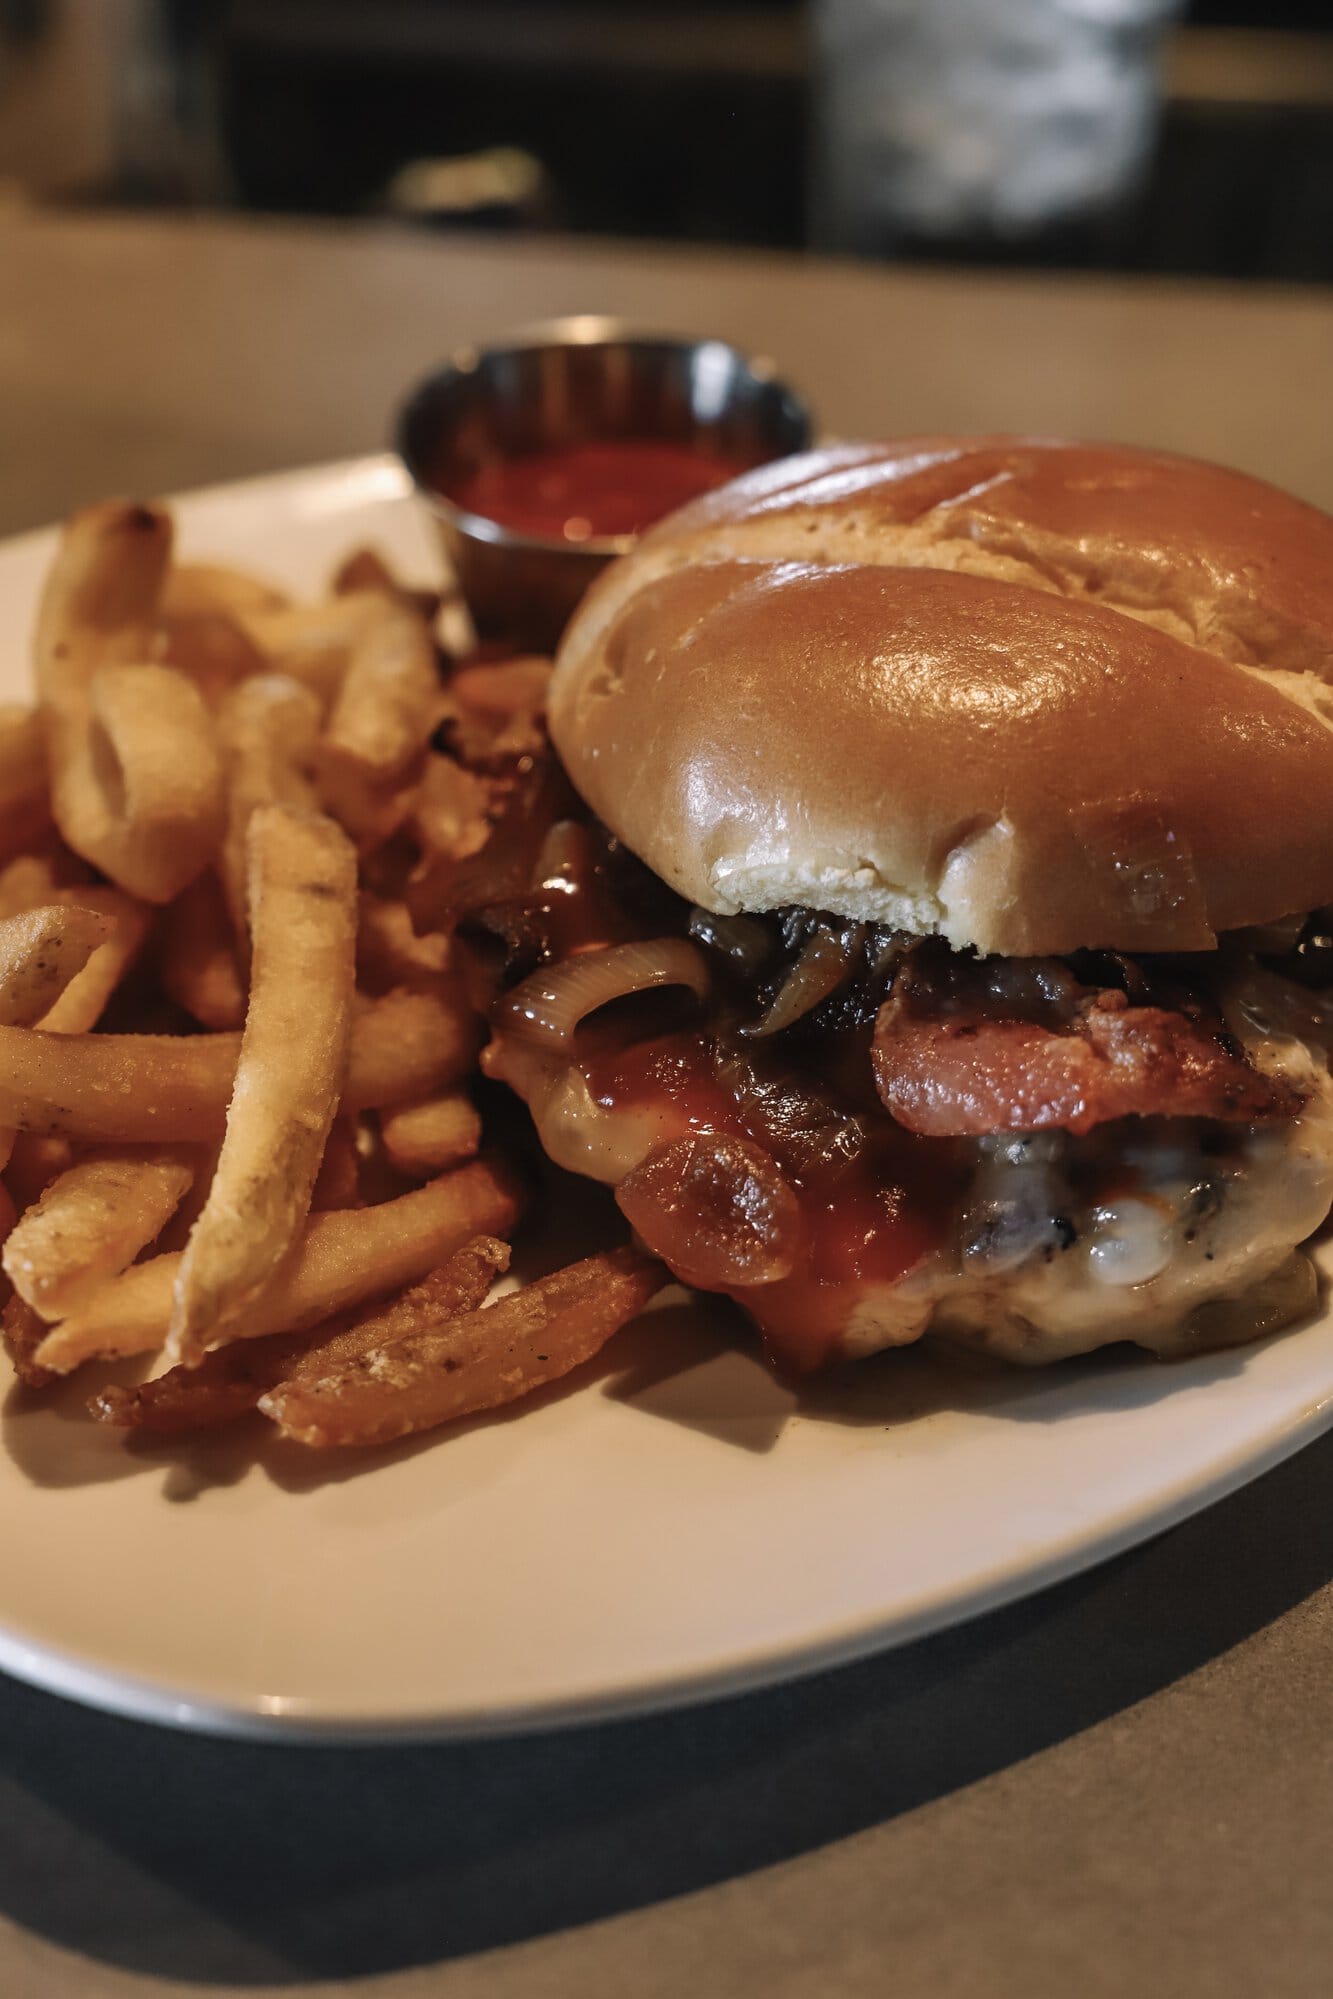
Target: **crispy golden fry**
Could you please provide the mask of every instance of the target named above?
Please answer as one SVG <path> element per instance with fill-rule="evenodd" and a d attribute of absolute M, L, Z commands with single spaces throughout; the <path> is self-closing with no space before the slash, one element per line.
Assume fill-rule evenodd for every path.
<path fill-rule="evenodd" d="M 158 966 L 164 992 L 205 1027 L 217 1030 L 235 1029 L 244 1021 L 245 995 L 231 923 L 217 876 L 211 869 L 196 879 L 163 914 Z"/>
<path fill-rule="evenodd" d="M 441 858 L 456 863 L 475 855 L 486 845 L 490 831 L 491 789 L 483 779 L 446 755 L 429 755 L 413 800 L 408 823 L 427 863 Z"/>
<path fill-rule="evenodd" d="M 663 1266 L 627 1248 L 587 1258 L 504 1298 L 490 1308 L 475 1311 L 359 1355 L 317 1379 L 292 1380 L 262 1394 L 258 1406 L 287 1437 L 316 1448 L 383 1443 L 521 1398 L 592 1358 L 615 1332 L 635 1316 L 669 1277 Z"/>
<path fill-rule="evenodd" d="M 382 596 L 378 615 L 367 617 L 351 649 L 347 670 L 332 708 L 320 752 L 323 787 L 336 803 L 344 791 L 356 792 L 366 785 L 383 787 L 402 777 L 425 749 L 437 719 L 442 693 L 434 648 L 427 627 L 411 606 L 391 596 Z"/>
<path fill-rule="evenodd" d="M 288 676 L 267 673 L 241 684 L 223 705 L 219 719 L 226 773 L 226 823 L 220 865 L 223 890 L 238 940 L 248 940 L 246 836 L 251 817 L 260 807 L 277 804 L 313 809 L 317 801 L 312 772 L 321 723 L 321 707 L 314 693 Z"/>
<path fill-rule="evenodd" d="M 237 618 L 219 613 L 202 612 L 197 614 L 169 616 L 163 620 L 158 641 L 159 655 L 167 665 L 185 674 L 195 685 L 210 710 L 215 711 L 239 682 L 268 671 L 268 663 Z"/>
<path fill-rule="evenodd" d="M 76 514 L 67 522 L 43 592 L 36 626 L 35 671 L 48 757 L 54 818 L 69 845 L 83 854 L 91 828 L 93 843 L 100 848 L 108 819 L 114 821 L 114 756 L 109 771 L 95 765 L 91 692 L 93 680 L 107 666 L 149 658 L 151 634 L 171 545 L 171 522 L 161 510 L 111 501 Z M 101 850 L 87 856 L 103 866 Z"/>
<path fill-rule="evenodd" d="M 237 1337 L 252 1338 L 275 1332 L 304 1329 L 372 1298 L 383 1297 L 413 1282 L 475 1234 L 507 1234 L 520 1211 L 517 1185 L 506 1167 L 480 1160 L 380 1206 L 310 1216 L 299 1244 L 243 1323 L 232 1328 Z M 165 1340 L 180 1256 L 163 1255 L 135 1266 L 104 1286 L 92 1304 L 53 1327 L 36 1355 L 39 1363 L 63 1375 L 87 1359 L 153 1351 Z"/>
<path fill-rule="evenodd" d="M 216 853 L 224 825 L 221 763 L 208 710 L 193 683 L 169 667 L 153 664 L 118 664 L 99 668 L 89 683 L 82 731 L 67 730 L 57 798 L 61 830 L 72 847 L 122 886 L 152 903 L 171 901 Z"/>
<path fill-rule="evenodd" d="M 439 614 L 442 594 L 436 589 L 417 587 L 403 583 L 377 548 L 367 545 L 353 551 L 339 564 L 332 577 L 330 586 L 334 595 L 341 596 L 360 592 L 375 591 L 395 597 L 411 605 L 428 624 Z"/>
<path fill-rule="evenodd" d="M 52 712 L 78 711 L 94 672 L 106 663 L 150 658 L 150 639 L 170 556 L 172 533 L 170 518 L 163 510 L 126 501 L 109 501 L 78 511 L 67 520 L 41 596 L 36 629 L 35 664 L 38 697 L 48 723 Z"/>
<path fill-rule="evenodd" d="M 370 544 L 364 544 L 351 551 L 339 562 L 330 579 L 330 589 L 333 595 L 342 596 L 370 590 L 392 595 L 405 594 L 389 563 L 380 551 Z"/>
<path fill-rule="evenodd" d="M 313 1335 L 302 1336 L 302 1347 L 292 1360 L 284 1366 L 278 1379 L 285 1381 L 314 1380 L 361 1354 L 399 1342 L 444 1319 L 480 1308 L 495 1278 L 508 1270 L 511 1255 L 509 1244 L 485 1233 L 472 1237 L 421 1280 L 384 1304 L 376 1304 L 352 1317 L 347 1324 L 317 1328 Z"/>
<path fill-rule="evenodd" d="M 357 876 L 356 855 L 343 833 L 325 816 L 272 804 L 253 813 L 248 830 L 249 905 L 253 958 L 244 1031 L 222 1148 L 207 1202 L 190 1237 L 177 1280 L 167 1351 L 174 1361 L 192 1361 L 259 1298 L 305 1222 L 323 1151 L 346 1078 L 354 980 Z"/>
<path fill-rule="evenodd" d="M 78 1016 L 102 976 L 94 962 L 115 944 L 116 920 L 105 908 L 52 904 L 0 920 L 0 1023 L 23 1026 L 39 1020 L 48 1028 L 65 1017 Z M 9 1160 L 17 1133 L 9 1127 L 0 1130 L 0 1168 Z M 95 903 L 99 892 L 84 890 L 79 892 Z"/>
<path fill-rule="evenodd" d="M 192 1183 L 195 1168 L 179 1153 L 105 1152 L 89 1155 L 55 1179 L 15 1224 L 0 1253 L 0 1261 L 17 1294 L 45 1320 L 60 1318 L 91 1300 L 102 1282 L 123 1272 L 145 1246 L 154 1241 Z"/>
<path fill-rule="evenodd" d="M 474 1105 L 464 1092 L 459 1091 L 386 1110 L 380 1118 L 380 1140 L 386 1158 L 396 1171 L 409 1178 L 426 1178 L 476 1155 L 481 1143 L 481 1119 Z"/>
<path fill-rule="evenodd" d="M 54 900 L 100 912 L 108 922 L 111 930 L 38 1024 L 44 1033 L 83 1034 L 92 1030 L 141 951 L 152 923 L 148 906 L 115 887 L 91 886 L 56 890 Z"/>
<path fill-rule="evenodd" d="M 55 904 L 0 920 L 0 1024 L 27 1026 L 43 1018 L 113 929 L 111 919 L 97 909 L 71 907 Z"/>
<path fill-rule="evenodd" d="M 43 1029 L 0 1028 L 0 1124 L 95 1142 L 207 1142 L 221 1135 L 240 1050 L 239 1034 L 180 1035 L 120 1034 L 55 1035 Z M 461 1000 L 425 991 L 392 993 L 369 1004 L 354 1023 L 344 1108 L 350 1111 L 381 1107 L 434 1094 L 466 1074 L 480 1043 L 479 1025 Z"/>
<path fill-rule="evenodd" d="M 35 847 L 49 835 L 52 820 L 45 739 L 41 718 L 36 708 L 17 703 L 0 703 L 0 856 L 9 857 Z"/>
<path fill-rule="evenodd" d="M 161 1433 L 176 1433 L 231 1421 L 255 1408 L 262 1393 L 283 1383 L 318 1378 L 365 1352 L 396 1342 L 438 1321 L 479 1307 L 495 1276 L 508 1268 L 509 1246 L 491 1237 L 478 1235 L 417 1284 L 386 1305 L 375 1305 L 347 1323 L 324 1324 L 308 1332 L 272 1334 L 229 1344 L 206 1355 L 196 1368 L 174 1367 L 137 1388 L 109 1387 L 90 1399 L 89 1412 L 106 1423 Z"/>
<path fill-rule="evenodd" d="M 294 605 L 274 610 L 258 610 L 239 614 L 248 636 L 269 662 L 272 670 L 293 678 L 317 694 L 323 710 L 332 707 L 349 664 L 352 650 L 367 620 L 378 615 L 384 600 L 377 590 L 342 595 L 314 605 Z"/>
<path fill-rule="evenodd" d="M 17 1377 L 24 1386 L 35 1389 L 46 1387 L 57 1378 L 53 1372 L 37 1363 L 35 1356 L 50 1327 L 17 1293 L 8 1298 L 0 1318 L 0 1335 Z"/>
<path fill-rule="evenodd" d="M 369 857 L 387 845 L 409 822 L 418 790 L 419 777 L 415 768 L 402 778 L 381 785 L 362 778 L 349 767 L 332 779 L 326 765 L 319 789 L 323 804 L 353 838 L 362 857 Z"/>
<path fill-rule="evenodd" d="M 359 899 L 357 954 L 358 978 L 365 991 L 381 993 L 400 986 L 436 979 L 449 968 L 451 956 L 449 939 L 440 932 L 417 935 L 405 902 L 383 898 L 363 892 Z"/>
<path fill-rule="evenodd" d="M 259 613 L 283 609 L 290 601 L 284 592 L 266 579 L 230 566 L 205 562 L 176 563 L 168 575 L 160 598 L 163 615 L 181 617 Z"/>
<path fill-rule="evenodd" d="M 435 1094 L 460 1080 L 472 1066 L 481 1047 L 482 1029 L 460 986 L 437 980 L 431 989 L 395 991 L 368 1003 L 353 1028 L 352 1058 L 342 1107 L 347 1110 L 379 1109 Z M 412 1078 L 429 1074 L 433 1080 L 414 1088 Z"/>

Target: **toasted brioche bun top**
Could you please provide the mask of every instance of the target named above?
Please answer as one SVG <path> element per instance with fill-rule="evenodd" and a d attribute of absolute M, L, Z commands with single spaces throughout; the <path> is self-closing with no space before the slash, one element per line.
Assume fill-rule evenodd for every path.
<path fill-rule="evenodd" d="M 995 437 L 911 440 L 817 451 L 756 470 L 669 517 L 604 574 L 573 619 L 561 647 L 549 699 L 552 736 L 574 784 L 608 827 L 685 898 L 721 913 L 801 904 L 1011 956 L 1099 948 L 1205 950 L 1224 932 L 1333 902 L 1333 519 L 1260 481 L 1204 463 L 1122 447 Z"/>

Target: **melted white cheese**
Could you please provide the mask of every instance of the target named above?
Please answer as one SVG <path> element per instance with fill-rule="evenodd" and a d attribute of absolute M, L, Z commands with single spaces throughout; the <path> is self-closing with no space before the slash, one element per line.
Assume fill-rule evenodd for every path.
<path fill-rule="evenodd" d="M 1009 1158 L 983 1160 L 977 1182 L 997 1196 L 1068 1222 L 1067 1240 L 1045 1241 L 1008 1268 L 970 1252 L 966 1232 L 880 1299 L 863 1298 L 845 1337 L 849 1352 L 860 1355 L 902 1340 L 903 1322 L 914 1308 L 918 1328 L 1020 1363 L 1041 1364 L 1125 1340 L 1166 1355 L 1249 1337 L 1293 1316 L 1314 1299 L 1308 1263 L 1288 1269 L 1294 1249 L 1320 1225 L 1333 1205 L 1333 1087 L 1325 1073 L 1302 1114 L 1279 1124 L 1243 1128 L 1232 1151 L 1219 1157 L 1206 1149 L 1208 1126 L 1125 1122 L 1069 1144 L 1041 1143 L 1037 1159 L 1025 1163 L 1011 1141 L 982 1141 L 1008 1149 Z M 1085 1164 L 1098 1137 L 1099 1165 L 1122 1163 L 1135 1171 L 1138 1194 L 1081 1204 L 1067 1170 L 1072 1159 Z M 1291 1304 L 1274 1319 L 1275 1279 Z"/>

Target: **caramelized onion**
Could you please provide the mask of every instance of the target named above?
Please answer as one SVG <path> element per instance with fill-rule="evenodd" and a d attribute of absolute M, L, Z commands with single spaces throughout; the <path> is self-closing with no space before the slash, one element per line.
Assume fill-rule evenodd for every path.
<path fill-rule="evenodd" d="M 761 1039 L 783 1030 L 814 1009 L 838 987 L 849 974 L 864 943 L 865 925 L 855 925 L 836 931 L 821 926 L 810 935 L 779 990 L 758 1021 L 741 1030 L 748 1038 Z"/>
<path fill-rule="evenodd" d="M 774 952 L 775 940 L 767 926 L 758 917 L 747 915 L 724 916 L 696 906 L 691 909 L 688 921 L 689 936 L 724 954 L 743 975 L 753 978 L 759 975 Z"/>
<path fill-rule="evenodd" d="M 660 987 L 686 986 L 702 1001 L 710 988 L 707 966 L 699 949 L 682 939 L 669 938 L 621 944 L 578 953 L 553 966 L 542 968 L 508 994 L 496 1016 L 496 1026 L 549 1051 L 568 1051 L 579 1023 L 594 1011 L 621 997 Z"/>
<path fill-rule="evenodd" d="M 773 1283 L 791 1274 L 799 1245 L 800 1215 L 797 1197 L 770 1155 L 747 1140 L 717 1133 L 685 1136 L 656 1147 L 617 1187 L 615 1199 L 640 1238 L 686 1282 L 704 1289 L 721 1290 Z"/>

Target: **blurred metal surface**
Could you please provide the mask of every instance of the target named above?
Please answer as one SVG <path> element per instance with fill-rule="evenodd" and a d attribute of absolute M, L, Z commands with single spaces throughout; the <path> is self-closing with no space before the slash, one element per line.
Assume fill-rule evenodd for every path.
<path fill-rule="evenodd" d="M 540 325 L 498 344 L 460 350 L 409 397 L 397 425 L 398 447 L 423 499 L 436 519 L 449 557 L 479 628 L 540 649 L 553 645 L 579 598 L 604 565 L 633 544 L 633 535 L 591 539 L 575 544 L 535 537 L 467 511 L 442 490 L 496 460 L 592 439 L 667 440 L 705 445 L 738 466 L 756 465 L 804 448 L 812 428 L 804 404 L 764 361 L 751 360 L 722 340 L 656 337 L 606 317 L 582 315 Z"/>

